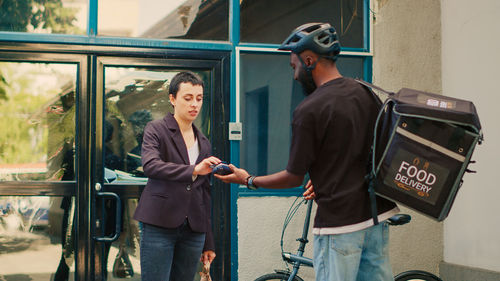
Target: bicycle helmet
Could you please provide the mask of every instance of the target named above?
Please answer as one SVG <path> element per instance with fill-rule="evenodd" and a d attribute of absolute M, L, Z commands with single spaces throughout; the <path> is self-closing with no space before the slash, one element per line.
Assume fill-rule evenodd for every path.
<path fill-rule="evenodd" d="M 324 57 L 330 58 L 335 61 L 340 53 L 340 43 L 339 43 L 336 31 L 329 23 L 307 23 L 296 28 L 284 42 L 280 45 L 279 50 L 289 50 L 294 53 L 299 54 L 305 50 L 310 50 Z"/>

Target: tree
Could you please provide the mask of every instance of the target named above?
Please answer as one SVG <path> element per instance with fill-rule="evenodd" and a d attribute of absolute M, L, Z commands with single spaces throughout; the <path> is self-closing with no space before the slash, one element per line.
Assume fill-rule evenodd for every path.
<path fill-rule="evenodd" d="M 0 31 L 27 32 L 32 28 L 34 30 L 41 29 L 50 33 L 62 33 L 69 34 L 82 33 L 79 29 L 73 26 L 73 21 L 76 20 L 76 9 L 63 7 L 61 0 L 0 0 Z"/>
<path fill-rule="evenodd" d="M 84 33 L 77 27 L 73 26 L 73 23 L 76 19 L 76 9 L 68 8 L 63 7 L 61 0 L 0 0 L 0 31 L 22 32 L 26 32 L 31 29 L 36 30 L 44 30 L 52 33 L 79 34 Z M 9 85 L 3 76 L 0 68 L 0 100 L 7 100 L 6 87 Z"/>

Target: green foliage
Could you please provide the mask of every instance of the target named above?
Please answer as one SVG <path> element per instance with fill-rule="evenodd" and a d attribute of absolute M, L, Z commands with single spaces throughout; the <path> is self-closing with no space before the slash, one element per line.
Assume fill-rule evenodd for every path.
<path fill-rule="evenodd" d="M 0 0 L 0 30 L 5 31 L 19 31 L 23 32 L 27 31 L 27 29 L 31 16 L 32 7 L 31 5 L 33 1 L 29 0 Z"/>
<path fill-rule="evenodd" d="M 76 19 L 76 10 L 63 7 L 61 0 L 0 0 L 0 31 L 28 32 L 30 26 L 34 29 L 40 28 L 48 31 L 52 33 L 60 33 L 71 34 L 80 33 L 76 27 L 72 24 Z"/>
<path fill-rule="evenodd" d="M 30 29 L 42 29 L 51 33 L 76 34 L 84 33 L 78 27 L 72 26 L 76 18 L 77 9 L 63 7 L 61 0 L 0 0 L 0 31 L 26 32 Z M 8 98 L 7 91 L 8 84 L 4 78 L 4 74 L 0 71 L 0 101 Z"/>
<path fill-rule="evenodd" d="M 41 106 L 47 101 L 44 97 L 19 94 L 13 97 L 7 101 L 0 103 L 0 110 L 3 116 L 0 119 L 0 127 L 4 129 L 0 131 L 0 138 L 3 142 L 0 142 L 0 163 L 8 164 L 9 163 L 34 163 L 39 162 L 46 154 L 43 143 L 34 141 L 37 139 L 46 139 L 42 124 L 30 118 L 30 111 L 32 106 Z"/>
<path fill-rule="evenodd" d="M 3 76 L 1 72 L 0 73 L 0 100 L 6 100 L 7 98 L 7 94 L 5 88 L 8 84 Z"/>
<path fill-rule="evenodd" d="M 26 71 L 22 65 L 3 63 L 0 67 L 0 71 L 8 78 L 9 86 L 4 88 L 8 98 L 0 100 L 0 149 L 0 164 L 13 164 L 50 162 L 59 161 L 54 165 L 60 167 L 62 159 L 50 160 L 59 152 L 66 142 L 72 143 L 75 133 L 75 108 L 73 104 L 65 106 L 59 97 L 62 93 L 59 87 L 50 87 L 41 92 L 32 92 L 38 80 L 33 78 L 43 74 L 58 73 L 36 64 Z M 59 73 L 58 77 L 64 78 Z M 68 95 L 74 95 L 73 91 Z"/>

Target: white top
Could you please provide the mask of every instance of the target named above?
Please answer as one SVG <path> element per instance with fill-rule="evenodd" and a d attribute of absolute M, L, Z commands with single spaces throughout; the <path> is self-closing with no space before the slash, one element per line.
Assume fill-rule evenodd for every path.
<path fill-rule="evenodd" d="M 188 149 L 188 156 L 190 164 L 191 165 L 195 165 L 197 159 L 199 155 L 200 151 L 197 139 L 195 139 L 195 141 L 191 148 Z M 193 175 L 192 178 L 193 181 L 195 181 L 197 177 L 197 175 Z"/>
<path fill-rule="evenodd" d="M 313 234 L 318 235 L 326 235 L 341 234 L 353 232 L 365 229 L 374 225 L 372 217 L 369 220 L 354 224 L 345 226 L 337 227 L 313 228 Z M 399 213 L 399 209 L 400 208 L 396 207 L 384 213 L 378 215 L 379 222 L 382 222 Z"/>
<path fill-rule="evenodd" d="M 188 156 L 190 164 L 190 165 L 194 165 L 195 164 L 197 159 L 199 155 L 200 150 L 199 147 L 197 139 L 195 139 L 195 141 L 192 147 L 188 149 Z"/>

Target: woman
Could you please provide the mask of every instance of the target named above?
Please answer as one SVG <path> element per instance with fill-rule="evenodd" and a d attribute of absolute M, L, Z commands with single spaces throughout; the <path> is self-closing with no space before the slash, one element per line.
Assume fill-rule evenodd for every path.
<path fill-rule="evenodd" d="M 211 201 L 209 175 L 213 169 L 209 166 L 222 162 L 217 158 L 211 155 L 211 146 L 208 140 L 193 124 L 201 109 L 203 98 L 203 81 L 193 72 L 181 72 L 172 79 L 169 88 L 169 99 L 174 108 L 174 114 L 167 114 L 163 119 L 149 122 L 144 130 L 142 149 L 142 161 L 144 173 L 149 179 L 141 197 L 133 218 L 142 223 L 140 258 L 142 281 L 180 281 L 193 280 L 199 259 L 204 263 L 211 263 L 215 257 L 213 237 L 211 227 Z"/>

